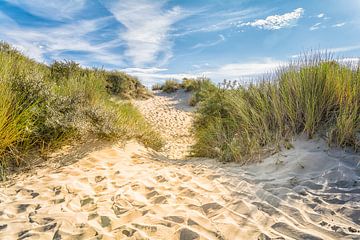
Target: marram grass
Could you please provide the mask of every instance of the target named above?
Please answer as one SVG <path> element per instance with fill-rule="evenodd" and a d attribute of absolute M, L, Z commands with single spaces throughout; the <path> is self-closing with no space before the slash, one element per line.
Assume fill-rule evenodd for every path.
<path fill-rule="evenodd" d="M 312 57 L 306 57 L 276 72 L 275 79 L 264 80 L 245 86 L 230 88 L 219 87 L 215 92 L 201 102 L 195 124 L 195 130 L 196 143 L 193 147 L 193 154 L 197 156 L 215 157 L 225 161 L 235 161 L 243 164 L 259 160 L 265 155 L 272 154 L 288 144 L 295 135 L 305 134 L 310 138 L 319 135 L 327 139 L 330 146 L 351 147 L 356 150 L 360 150 L 360 67 L 343 65 L 327 56 L 323 57 L 319 54 Z"/>
<path fill-rule="evenodd" d="M 5 43 L 0 43 L 0 169 L 1 173 L 6 172 L 8 166 L 22 164 L 17 159 L 24 159 L 16 155 L 25 154 L 28 149 L 52 148 L 65 142 L 91 135 L 103 138 L 125 140 L 135 138 L 147 146 L 159 149 L 163 144 L 159 134 L 152 129 L 135 107 L 126 100 L 132 98 L 146 98 L 150 96 L 145 87 L 136 79 L 122 72 L 83 68 L 74 62 L 69 61 L 61 62 L 55 62 L 49 66 L 35 62 Z M 114 98 L 122 99 L 114 101 Z"/>

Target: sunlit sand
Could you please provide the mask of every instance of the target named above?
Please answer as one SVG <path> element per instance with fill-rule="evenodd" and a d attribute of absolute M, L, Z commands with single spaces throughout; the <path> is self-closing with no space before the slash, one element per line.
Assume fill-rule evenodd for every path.
<path fill-rule="evenodd" d="M 146 117 L 162 134 L 167 142 L 163 152 L 157 152 L 147 149 L 135 142 L 128 142 L 126 146 L 108 145 L 95 150 L 71 163 L 60 166 L 47 165 L 37 168 L 30 173 L 19 174 L 2 184 L 0 190 L 0 239 L 180 239 L 184 240 L 199 239 L 360 239 L 360 209 L 359 156 L 342 150 L 331 150 L 320 140 L 304 141 L 300 139 L 295 142 L 295 148 L 272 156 L 259 163 L 244 167 L 234 163 L 224 164 L 211 159 L 194 159 L 187 157 L 190 147 L 193 142 L 190 129 L 193 117 L 193 109 L 188 107 L 185 93 L 179 92 L 175 94 L 157 94 L 153 99 L 135 103 Z"/>

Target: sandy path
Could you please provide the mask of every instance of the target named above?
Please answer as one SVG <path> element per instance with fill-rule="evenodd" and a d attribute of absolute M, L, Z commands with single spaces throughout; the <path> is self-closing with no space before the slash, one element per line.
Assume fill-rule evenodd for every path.
<path fill-rule="evenodd" d="M 117 146 L 109 146 L 81 157 L 74 163 L 67 166 L 55 168 L 46 167 L 37 169 L 33 174 L 20 174 L 9 181 L 0 185 L 0 239 L 180 239 L 184 240 L 203 239 L 360 239 L 360 182 L 359 155 L 338 151 L 331 151 L 320 141 L 305 142 L 297 141 L 294 148 L 267 159 L 263 163 L 246 167 L 241 167 L 235 164 L 222 164 L 210 159 L 194 159 L 186 161 L 170 160 L 164 154 L 151 151 L 135 143 L 129 143 L 125 148 Z M 166 155 L 180 156 L 186 152 L 189 145 L 188 140 L 182 140 L 178 143 L 183 147 L 181 151 L 177 152 L 174 144 L 169 143 L 168 148 L 172 153 Z M 168 107 L 171 118 L 175 118 L 173 111 L 179 111 L 170 105 L 161 107 L 160 111 Z M 170 103 L 165 99 L 154 99 L 153 104 Z M 178 129 L 170 125 L 163 130 Z M 182 121 L 171 121 L 181 126 Z M 192 137 L 183 133 L 184 139 Z"/>
<path fill-rule="evenodd" d="M 160 93 L 156 93 L 154 98 L 151 98 L 145 101 L 136 101 L 135 104 L 140 110 L 148 121 L 157 129 L 159 130 L 166 142 L 166 144 L 162 152 L 163 154 L 172 159 L 184 159 L 188 154 L 193 141 L 190 130 L 192 125 L 194 108 L 193 108 L 188 105 L 188 101 L 190 94 L 183 91 L 179 91 L 172 94 Z"/>

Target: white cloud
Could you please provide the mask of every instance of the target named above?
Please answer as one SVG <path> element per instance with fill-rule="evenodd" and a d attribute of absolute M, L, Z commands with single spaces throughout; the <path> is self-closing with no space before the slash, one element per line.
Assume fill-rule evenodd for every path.
<path fill-rule="evenodd" d="M 333 27 L 342 27 L 347 24 L 345 23 L 347 22 L 341 22 L 343 23 L 338 23 L 331 26 Z"/>
<path fill-rule="evenodd" d="M 309 31 L 313 31 L 316 30 L 320 28 L 321 23 L 317 23 L 315 24 L 309 28 L 311 30 Z"/>
<path fill-rule="evenodd" d="M 318 18 L 322 18 L 326 15 L 323 13 L 321 13 L 317 15 Z"/>
<path fill-rule="evenodd" d="M 126 68 L 121 70 L 130 74 L 152 74 L 166 71 L 169 69 L 163 68 L 159 68 L 153 67 L 155 68 Z"/>
<path fill-rule="evenodd" d="M 235 11 L 228 11 L 210 12 L 203 9 L 202 11 L 194 11 L 188 14 L 197 17 L 190 20 L 192 21 L 183 25 L 173 36 L 182 36 L 195 33 L 210 32 L 215 32 L 225 30 L 233 27 L 237 25 L 242 19 L 253 17 L 257 15 L 259 11 L 256 9 L 247 9 Z"/>
<path fill-rule="evenodd" d="M 150 86 L 155 83 L 163 82 L 167 79 L 178 79 L 180 80 L 185 77 L 190 78 L 202 77 L 203 76 L 208 77 L 217 83 L 221 83 L 224 79 L 231 80 L 249 80 L 254 79 L 265 74 L 270 73 L 276 70 L 285 64 L 284 62 L 276 60 L 269 58 L 265 58 L 260 60 L 246 63 L 236 63 L 221 65 L 223 66 L 213 67 L 206 63 L 200 66 L 196 66 L 197 70 L 190 73 L 163 73 L 168 69 L 142 69 L 140 68 L 135 70 L 133 69 L 124 69 L 122 70 L 138 77 L 142 80 L 145 85 Z"/>
<path fill-rule="evenodd" d="M 240 28 L 242 26 L 248 26 L 257 27 L 261 29 L 272 30 L 277 30 L 279 29 L 291 27 L 295 25 L 297 21 L 301 18 L 304 13 L 304 9 L 302 8 L 297 8 L 292 12 L 281 15 L 275 15 L 266 17 L 268 18 L 263 19 L 259 19 L 252 22 L 242 23 L 239 24 Z"/>
<path fill-rule="evenodd" d="M 214 69 L 212 69 L 202 72 L 202 74 L 216 81 L 220 81 L 224 79 L 233 80 L 240 80 L 246 78 L 250 78 L 260 76 L 271 72 L 276 70 L 281 66 L 285 64 L 284 62 L 276 60 L 270 58 L 266 58 L 259 61 L 255 61 L 246 63 L 239 63 L 227 64 Z"/>
<path fill-rule="evenodd" d="M 208 63 L 203 63 L 201 64 L 194 64 L 191 66 L 195 69 L 200 69 L 205 67 L 209 67 L 211 65 Z"/>
<path fill-rule="evenodd" d="M 219 39 L 215 41 L 211 42 L 203 43 L 199 43 L 193 46 L 192 49 L 205 48 L 214 46 L 219 44 L 225 41 L 226 39 L 221 33 L 219 36 Z"/>
<path fill-rule="evenodd" d="M 185 73 L 162 73 L 169 70 L 168 69 L 154 68 L 127 68 L 121 70 L 123 71 L 137 77 L 141 80 L 143 84 L 149 87 L 156 83 L 161 83 L 168 79 L 176 79 L 180 80 L 184 78 L 195 78 L 199 76 L 195 74 Z"/>
<path fill-rule="evenodd" d="M 51 0 L 6 0 L 6 1 L 23 9 L 34 15 L 40 16 L 48 19 L 59 20 L 72 18 L 78 12 L 83 9 L 86 3 L 86 0 L 55 0 L 57 1 Z"/>
<path fill-rule="evenodd" d="M 343 52 L 347 52 L 356 50 L 360 50 L 360 45 L 348 45 L 350 46 L 346 46 L 334 48 L 327 49 L 328 52 L 336 53 Z"/>
<path fill-rule="evenodd" d="M 117 1 L 105 5 L 118 21 L 126 28 L 124 32 L 119 33 L 119 37 L 125 41 L 127 45 L 127 49 L 124 54 L 131 59 L 134 65 L 141 66 L 161 61 L 166 62 L 172 55 L 172 42 L 169 36 L 172 25 L 184 17 L 183 10 L 179 7 L 174 7 L 169 10 L 164 10 L 165 1 L 160 1 L 140 0 L 136 1 L 128 0 Z"/>
<path fill-rule="evenodd" d="M 313 51 L 313 50 L 300 54 L 296 54 L 289 56 L 292 58 L 300 58 L 304 56 L 311 56 L 311 55 L 320 53 L 321 54 L 329 54 L 333 53 L 333 54 L 337 53 L 348 52 L 353 51 L 360 50 L 360 44 L 358 45 L 354 45 L 344 46 L 340 47 L 332 48 L 321 49 Z M 352 59 L 350 58 L 344 58 L 347 59 Z"/>
<path fill-rule="evenodd" d="M 5 41 L 13 45 L 18 49 L 27 55 L 41 62 L 45 62 L 46 58 L 47 57 L 54 60 L 64 58 L 64 52 L 80 52 L 85 54 L 84 56 L 76 56 L 75 60 L 84 65 L 89 65 L 90 62 L 103 62 L 107 64 L 120 65 L 123 61 L 122 57 L 112 51 L 112 48 L 120 46 L 122 44 L 119 40 L 114 40 L 96 44 L 87 39 L 86 35 L 100 29 L 108 24 L 109 18 L 102 18 L 91 20 L 76 21 L 70 24 L 66 24 L 55 27 L 44 27 L 32 28 L 19 26 L 10 18 L 0 12 L 0 18 L 1 22 L 0 29 L 0 38 Z"/>

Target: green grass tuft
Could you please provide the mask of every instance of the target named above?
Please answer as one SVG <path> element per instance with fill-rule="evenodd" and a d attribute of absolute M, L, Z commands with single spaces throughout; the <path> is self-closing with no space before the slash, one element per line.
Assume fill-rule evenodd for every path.
<path fill-rule="evenodd" d="M 194 106 L 210 95 L 214 92 L 216 91 L 217 87 L 212 83 L 210 79 L 204 77 L 200 77 L 198 78 L 184 78 L 182 82 L 180 84 L 178 81 L 174 80 L 168 80 L 163 84 L 154 84 L 152 87 L 152 91 L 156 91 L 160 90 L 167 93 L 172 93 L 177 91 L 182 88 L 185 92 L 191 92 L 191 97 L 189 101 L 189 105 Z"/>
<path fill-rule="evenodd" d="M 135 78 L 121 72 L 110 72 L 100 69 L 92 69 L 84 68 L 73 61 L 55 62 L 49 66 L 38 63 L 26 57 L 6 43 L 0 43 L 0 166 L 1 172 L 5 173 L 8 166 L 22 164 L 17 160 L 22 158 L 14 155 L 25 154 L 28 149 L 51 149 L 69 140 L 78 139 L 90 135 L 94 135 L 100 138 L 117 139 L 125 140 L 135 138 L 147 146 L 159 149 L 163 143 L 158 134 L 147 123 L 139 112 L 125 99 L 136 98 L 146 98 L 150 96 L 146 88 Z"/>
<path fill-rule="evenodd" d="M 181 88 L 181 87 L 180 83 L 175 80 L 169 79 L 171 80 L 166 80 L 164 84 L 162 85 L 161 89 L 162 91 L 167 93 L 171 93 L 175 92 Z"/>
<path fill-rule="evenodd" d="M 294 136 L 305 133 L 310 139 L 317 134 L 327 136 L 330 145 L 343 147 L 350 146 L 356 150 L 360 149 L 360 67 L 350 67 L 342 65 L 328 57 L 318 55 L 312 58 L 305 57 L 303 61 L 291 64 L 287 67 L 277 72 L 277 79 L 265 80 L 245 86 L 230 88 L 217 88 L 214 92 L 203 99 L 198 110 L 195 126 L 196 143 L 193 147 L 193 155 L 219 158 L 223 161 L 234 161 L 242 163 L 246 163 L 259 160 L 265 155 L 275 152 L 289 142 Z"/>

